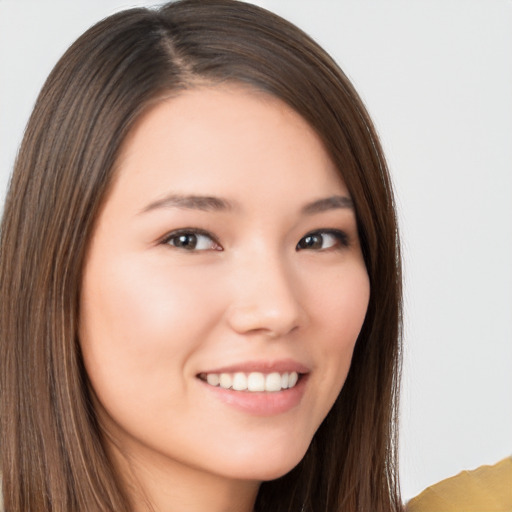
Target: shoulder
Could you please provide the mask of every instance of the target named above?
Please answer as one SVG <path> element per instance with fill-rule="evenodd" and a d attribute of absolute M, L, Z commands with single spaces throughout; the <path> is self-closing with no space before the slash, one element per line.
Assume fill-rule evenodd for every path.
<path fill-rule="evenodd" d="M 483 466 L 471 471 L 464 471 L 455 476 L 442 481 L 426 489 L 418 496 L 407 502 L 406 512 L 512 512 L 512 457 L 509 457 L 492 466 Z"/>

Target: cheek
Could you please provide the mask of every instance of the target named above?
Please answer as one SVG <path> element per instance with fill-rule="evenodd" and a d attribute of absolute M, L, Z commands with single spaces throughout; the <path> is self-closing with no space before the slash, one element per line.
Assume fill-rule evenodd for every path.
<path fill-rule="evenodd" d="M 128 255 L 111 264 L 107 258 L 98 258 L 99 265 L 92 259 L 85 271 L 81 301 L 81 315 L 80 340 L 85 363 L 92 384 L 99 396 L 108 391 L 120 395 L 143 396 L 149 392 L 155 392 L 165 384 L 168 389 L 170 380 L 175 374 L 177 386 L 181 385 L 177 377 L 185 371 L 188 357 L 206 335 L 216 315 L 207 285 L 201 286 L 202 276 L 178 271 L 172 272 L 146 262 L 131 261 Z M 197 321 L 201 310 L 201 322 Z"/>
<path fill-rule="evenodd" d="M 365 318 L 370 296 L 370 288 L 368 275 L 362 262 L 349 266 L 342 272 L 321 283 L 322 286 L 317 286 L 318 291 L 313 301 L 315 313 L 319 319 L 318 323 L 324 326 L 332 335 L 327 338 L 333 340 L 333 350 L 337 347 L 341 350 L 347 345 L 354 345 Z"/>
<path fill-rule="evenodd" d="M 338 286 L 333 286 L 334 280 L 325 283 L 324 292 L 316 297 L 315 310 L 318 325 L 322 326 L 324 336 L 318 338 L 317 349 L 321 355 L 321 359 L 326 362 L 325 366 L 326 370 L 323 376 L 324 384 L 327 391 L 328 401 L 332 404 L 339 393 L 344 383 L 350 367 L 353 351 L 366 315 L 370 293 L 369 279 L 364 266 L 357 266 L 349 269 L 337 278 Z"/>

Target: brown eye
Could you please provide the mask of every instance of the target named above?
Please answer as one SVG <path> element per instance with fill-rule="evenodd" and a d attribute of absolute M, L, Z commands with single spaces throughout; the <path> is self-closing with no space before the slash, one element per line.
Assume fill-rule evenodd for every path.
<path fill-rule="evenodd" d="M 192 230 L 181 230 L 169 234 L 162 243 L 164 243 L 173 247 L 187 251 L 198 251 L 217 250 L 221 250 L 219 244 L 209 234 Z"/>
<path fill-rule="evenodd" d="M 308 234 L 301 239 L 297 245 L 296 250 L 317 250 L 319 251 L 337 247 L 348 247 L 348 238 L 346 234 L 340 231 L 334 230 L 330 230 L 328 231 L 320 231 Z"/>

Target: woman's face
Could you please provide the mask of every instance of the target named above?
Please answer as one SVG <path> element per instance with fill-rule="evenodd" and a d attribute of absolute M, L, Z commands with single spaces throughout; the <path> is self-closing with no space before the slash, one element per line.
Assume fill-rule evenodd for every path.
<path fill-rule="evenodd" d="M 98 414 L 108 439 L 127 457 L 143 466 L 202 472 L 226 478 L 260 481 L 279 477 L 297 465 L 343 386 L 369 300 L 369 282 L 358 239 L 356 220 L 348 192 L 315 132 L 299 115 L 275 98 L 245 89 L 227 86 L 194 89 L 158 104 L 139 121 L 123 145 L 115 182 L 100 213 L 87 255 L 81 296 L 80 343 Z"/>

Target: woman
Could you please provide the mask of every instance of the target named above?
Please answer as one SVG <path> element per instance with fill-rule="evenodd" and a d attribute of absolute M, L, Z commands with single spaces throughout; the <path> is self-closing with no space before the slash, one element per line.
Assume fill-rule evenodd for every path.
<path fill-rule="evenodd" d="M 2 458 L 5 510 L 197 510 L 269 511 L 400 510 L 396 474 L 396 414 L 399 367 L 400 275 L 396 221 L 386 164 L 369 117 L 351 84 L 325 52 L 294 26 L 260 8 L 227 0 L 185 0 L 154 10 L 136 9 L 117 14 L 89 29 L 65 54 L 44 85 L 26 131 L 5 206 L 0 258 L 2 354 Z"/>

